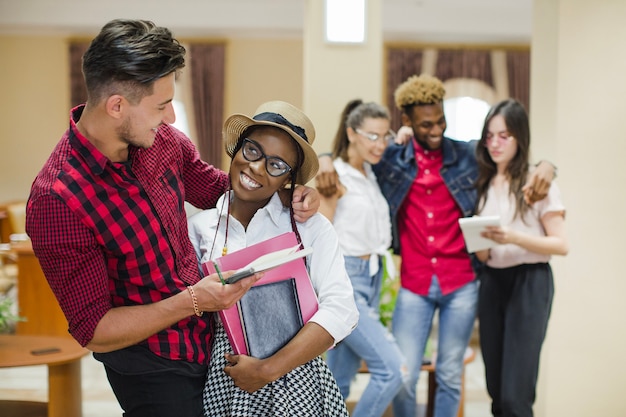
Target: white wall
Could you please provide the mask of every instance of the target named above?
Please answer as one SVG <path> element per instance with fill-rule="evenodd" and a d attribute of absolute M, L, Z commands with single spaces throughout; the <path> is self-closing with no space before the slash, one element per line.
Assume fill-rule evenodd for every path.
<path fill-rule="evenodd" d="M 626 36 L 626 1 L 600 0 L 593 2 L 582 0 L 536 0 L 534 17 L 531 120 L 536 154 L 549 156 L 559 167 L 558 182 L 568 209 L 566 219 L 571 247 L 569 256 L 553 262 L 556 286 L 555 299 L 541 366 L 541 375 L 536 412 L 537 417 L 565 416 L 570 417 L 622 417 L 626 415 L 624 392 L 626 385 L 626 314 L 624 269 L 626 225 L 624 214 L 626 195 L 623 191 L 626 178 L 626 122 L 624 103 L 626 95 L 626 55 L 624 51 Z"/>

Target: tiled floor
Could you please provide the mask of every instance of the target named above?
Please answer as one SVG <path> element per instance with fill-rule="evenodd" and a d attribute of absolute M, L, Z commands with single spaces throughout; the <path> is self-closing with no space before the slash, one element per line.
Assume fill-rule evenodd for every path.
<path fill-rule="evenodd" d="M 122 413 L 109 386 L 102 365 L 90 355 L 86 355 L 82 360 L 83 412 L 83 417 L 106 417 L 121 416 Z M 0 400 L 10 399 L 14 400 L 47 401 L 47 368 L 43 366 L 33 366 L 29 367 L 0 369 Z M 466 366 L 466 388 L 465 417 L 490 417 L 489 402 L 485 389 L 483 363 L 478 351 L 476 359 Z M 349 400 L 354 400 L 358 399 L 368 380 L 367 374 L 359 374 L 355 382 Z M 418 384 L 418 403 L 425 404 L 427 387 L 427 374 L 423 373 Z"/>

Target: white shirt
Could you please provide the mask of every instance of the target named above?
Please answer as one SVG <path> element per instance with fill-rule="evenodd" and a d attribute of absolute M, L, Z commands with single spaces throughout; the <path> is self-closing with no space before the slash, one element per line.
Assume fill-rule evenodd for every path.
<path fill-rule="evenodd" d="M 376 273 L 378 262 L 377 255 L 390 256 L 388 251 L 392 240 L 389 207 L 387 201 L 381 193 L 376 177 L 368 163 L 364 163 L 365 175 L 340 158 L 336 158 L 333 163 L 340 181 L 346 188 L 346 193 L 338 200 L 333 222 L 334 227 L 338 234 L 341 247 L 345 256 L 358 256 L 371 255 L 370 274 Z M 393 266 L 393 260 L 387 259 L 386 265 Z M 396 271 L 388 271 L 393 278 Z"/>
<path fill-rule="evenodd" d="M 304 223 L 296 223 L 304 247 L 313 247 L 313 253 L 306 258 L 312 283 L 319 300 L 319 309 L 310 320 L 320 325 L 332 336 L 336 344 L 352 332 L 358 321 L 358 313 L 353 295 L 353 289 L 345 269 L 344 260 L 340 250 L 337 235 L 331 223 L 322 215 L 317 213 Z M 266 206 L 255 213 L 246 230 L 238 220 L 230 215 L 227 248 L 230 253 L 284 233 L 292 231 L 289 209 L 284 207 L 278 195 L 274 194 Z M 215 209 L 206 210 L 189 217 L 189 235 L 200 263 L 220 257 L 224 246 L 227 210 L 228 203 L 223 204 L 226 194 L 219 199 Z M 210 253 L 215 239 L 213 254 Z M 217 233 L 218 220 L 220 224 Z"/>
<path fill-rule="evenodd" d="M 552 183 L 547 196 L 542 200 L 533 204 L 524 217 L 524 221 L 518 216 L 513 218 L 515 211 L 515 203 L 514 196 L 509 193 L 509 185 L 507 181 L 502 188 L 497 189 L 493 186 L 489 186 L 485 207 L 478 213 L 482 216 L 499 215 L 503 226 L 535 236 L 547 236 L 540 220 L 547 212 L 564 212 L 565 208 L 561 200 L 560 192 L 556 184 Z M 506 268 L 523 264 L 546 263 L 551 259 L 551 255 L 537 254 L 514 244 L 502 244 L 491 248 L 491 255 L 486 264 L 494 268 Z"/>

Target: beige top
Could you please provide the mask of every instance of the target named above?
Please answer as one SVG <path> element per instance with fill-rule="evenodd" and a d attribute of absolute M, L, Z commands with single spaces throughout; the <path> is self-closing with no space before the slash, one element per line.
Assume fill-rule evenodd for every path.
<path fill-rule="evenodd" d="M 565 208 L 561 200 L 560 192 L 557 185 L 553 182 L 546 198 L 534 204 L 524 217 L 524 221 L 518 216 L 513 218 L 515 211 L 515 203 L 513 196 L 509 194 L 509 185 L 507 181 L 500 187 L 491 186 L 488 191 L 486 204 L 479 214 L 483 216 L 500 215 L 502 226 L 528 234 L 536 236 L 547 236 L 540 220 L 547 212 L 565 212 Z M 505 268 L 523 264 L 544 263 L 549 262 L 551 256 L 531 252 L 515 244 L 502 244 L 491 248 L 491 255 L 486 265 L 495 268 Z"/>

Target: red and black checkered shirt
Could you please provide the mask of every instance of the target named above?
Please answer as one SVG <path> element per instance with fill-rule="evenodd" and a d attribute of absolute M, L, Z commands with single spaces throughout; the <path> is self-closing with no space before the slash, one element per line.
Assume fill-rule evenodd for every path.
<path fill-rule="evenodd" d="M 185 200 L 200 208 L 211 208 L 227 189 L 229 182 L 227 174 L 202 161 L 194 145 L 185 135 L 168 125 L 159 128 L 153 145 L 146 149 L 130 147 L 128 163 L 113 163 L 80 134 L 75 125 L 82 113 L 83 106 L 72 110 L 69 130 L 64 135 L 33 183 L 27 209 L 27 230 L 44 273 L 68 320 L 70 333 L 83 345 L 89 343 L 101 318 L 110 308 L 153 303 L 176 294 L 200 279 L 197 259 L 189 239 L 184 204 Z M 160 357 L 203 364 L 207 363 L 211 336 L 208 315 L 201 318 L 191 316 L 141 342 Z"/>

